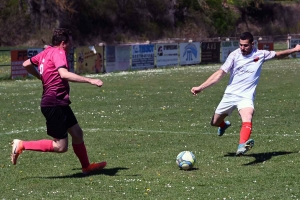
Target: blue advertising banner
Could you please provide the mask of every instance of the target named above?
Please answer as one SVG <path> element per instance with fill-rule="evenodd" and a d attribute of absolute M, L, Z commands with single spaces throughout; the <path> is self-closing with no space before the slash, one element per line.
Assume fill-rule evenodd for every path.
<path fill-rule="evenodd" d="M 135 44 L 137 45 L 132 45 L 132 64 L 131 69 L 134 70 L 139 69 L 143 69 L 154 68 L 154 45 L 152 44 Z"/>
<path fill-rule="evenodd" d="M 199 64 L 200 62 L 200 42 L 192 42 L 190 43 L 181 43 L 179 44 L 180 48 L 180 65 L 188 65 Z"/>

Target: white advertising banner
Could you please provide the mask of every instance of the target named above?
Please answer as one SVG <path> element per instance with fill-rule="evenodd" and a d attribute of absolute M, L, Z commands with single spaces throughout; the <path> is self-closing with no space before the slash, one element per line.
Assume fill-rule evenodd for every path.
<path fill-rule="evenodd" d="M 132 64 L 131 68 L 132 70 L 143 69 L 154 68 L 154 45 L 152 44 L 135 44 L 137 45 L 132 45 Z"/>
<path fill-rule="evenodd" d="M 189 43 L 181 43 L 179 44 L 180 48 L 180 65 L 186 65 L 199 64 L 200 62 L 200 53 L 201 55 L 200 48 L 200 42 L 193 42 Z"/>
<path fill-rule="evenodd" d="M 222 41 L 221 44 L 221 62 L 225 62 L 229 54 L 233 51 L 239 48 L 239 41 Z"/>
<path fill-rule="evenodd" d="M 295 39 L 291 39 L 290 42 L 289 47 L 290 49 L 293 48 L 298 44 L 300 44 L 300 38 L 293 38 Z M 291 54 L 290 57 L 295 58 L 300 58 L 300 52 L 298 52 Z"/>
<path fill-rule="evenodd" d="M 156 63 L 157 67 L 168 66 L 178 66 L 179 62 L 178 53 L 178 44 L 176 43 L 172 43 L 174 44 L 156 44 L 156 50 L 157 48 L 156 55 Z"/>
<path fill-rule="evenodd" d="M 105 69 L 106 72 L 113 72 L 115 71 L 116 59 L 115 46 L 105 46 L 105 51 L 106 57 L 105 57 L 106 62 Z"/>
<path fill-rule="evenodd" d="M 130 54 L 131 46 L 129 45 L 119 45 L 121 46 L 116 46 L 116 62 L 115 71 L 126 71 L 130 69 Z"/>

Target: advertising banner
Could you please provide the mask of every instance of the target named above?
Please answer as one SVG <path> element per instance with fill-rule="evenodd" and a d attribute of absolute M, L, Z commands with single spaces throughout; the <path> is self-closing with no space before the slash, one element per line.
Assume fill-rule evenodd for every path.
<path fill-rule="evenodd" d="M 40 48 L 31 48 L 33 49 L 21 50 L 11 50 L 11 78 L 13 79 L 18 78 L 22 78 L 27 76 L 30 75 L 24 68 L 22 64 L 23 64 L 24 61 L 36 55 L 42 51 L 44 49 Z"/>
<path fill-rule="evenodd" d="M 220 62 L 220 42 L 202 42 L 201 45 L 201 62 L 204 63 L 216 63 Z"/>
<path fill-rule="evenodd" d="M 239 41 L 222 41 L 221 44 L 221 62 L 225 62 L 229 54 L 233 51 L 239 48 Z"/>
<path fill-rule="evenodd" d="M 129 45 L 119 45 L 121 46 L 116 46 L 116 60 L 115 71 L 126 71 L 130 69 L 130 56 L 131 46 Z"/>
<path fill-rule="evenodd" d="M 30 58 L 36 55 L 42 51 L 44 50 L 41 48 L 31 48 L 27 50 L 27 57 Z"/>
<path fill-rule="evenodd" d="M 27 50 L 11 50 L 11 79 L 27 77 L 28 73 L 22 65 L 25 60 L 27 60 Z"/>
<path fill-rule="evenodd" d="M 152 44 L 135 44 L 137 45 L 132 45 L 132 64 L 131 69 L 134 70 L 139 69 L 143 69 L 154 68 L 154 45 Z"/>
<path fill-rule="evenodd" d="M 103 46 L 93 47 L 95 46 L 84 46 L 80 47 L 77 47 L 75 51 L 76 55 L 76 61 L 75 73 L 79 74 L 88 73 L 103 73 L 104 69 L 103 68 Z"/>
<path fill-rule="evenodd" d="M 32 49 L 28 49 L 27 52 L 27 57 L 30 58 L 36 55 L 42 51 L 44 50 L 41 48 L 34 48 L 36 49 L 32 48 Z M 38 66 L 35 66 L 37 71 L 38 71 Z M 28 76 L 33 76 L 30 74 L 28 74 Z"/>
<path fill-rule="evenodd" d="M 272 41 L 258 41 L 258 49 L 260 50 L 264 50 L 273 51 L 274 49 L 274 42 Z"/>
<path fill-rule="evenodd" d="M 188 65 L 199 64 L 200 62 L 200 42 L 192 42 L 190 43 L 181 43 L 179 44 L 180 48 L 180 65 Z"/>
<path fill-rule="evenodd" d="M 105 70 L 107 72 L 113 72 L 115 71 L 116 61 L 116 57 L 115 46 L 105 46 L 105 61 L 106 59 Z"/>
<path fill-rule="evenodd" d="M 179 51 L 177 42 L 172 44 L 156 44 L 156 65 L 157 67 L 168 66 L 178 66 L 179 62 L 179 58 L 178 51 Z"/>
<path fill-rule="evenodd" d="M 298 44 L 300 44 L 300 38 L 293 38 L 295 39 L 290 39 L 289 43 L 289 47 L 290 49 L 293 48 Z M 300 52 L 298 52 L 291 54 L 290 57 L 295 58 L 300 58 Z"/>

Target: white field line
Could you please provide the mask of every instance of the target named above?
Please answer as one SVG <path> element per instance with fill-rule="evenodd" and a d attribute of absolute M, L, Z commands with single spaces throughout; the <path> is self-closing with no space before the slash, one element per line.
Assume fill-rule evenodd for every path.
<path fill-rule="evenodd" d="M 94 132 L 121 132 L 119 133 L 126 132 L 132 132 L 151 133 L 157 133 L 176 134 L 199 134 L 206 135 L 211 134 L 216 135 L 216 132 L 189 132 L 173 131 L 153 130 L 132 129 L 108 129 L 94 128 L 90 128 L 88 129 L 83 129 L 83 132 L 91 133 Z M 8 135 L 24 133 L 37 132 L 41 132 L 45 133 L 47 128 L 43 127 L 38 127 L 38 128 L 15 130 L 8 132 L 4 132 L 0 133 L 0 136 L 4 135 Z M 256 135 L 254 132 L 253 136 L 259 137 L 263 136 L 268 137 L 272 136 L 283 137 L 299 137 L 300 135 L 299 133 L 291 134 L 280 133 L 272 134 L 257 133 Z M 227 133 L 223 136 L 237 136 L 240 134 L 238 133 Z"/>
<path fill-rule="evenodd" d="M 23 133 L 36 132 L 42 130 L 46 131 L 45 127 L 39 127 L 37 128 L 28 129 L 24 130 L 25 129 L 19 130 L 15 130 L 8 132 L 0 133 L 0 137 L 2 135 L 10 135 L 14 134 Z"/>

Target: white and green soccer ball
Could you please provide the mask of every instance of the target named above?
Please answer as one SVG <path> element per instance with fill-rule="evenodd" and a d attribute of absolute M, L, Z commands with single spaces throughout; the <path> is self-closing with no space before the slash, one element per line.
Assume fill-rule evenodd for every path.
<path fill-rule="evenodd" d="M 187 170 L 188 170 L 192 169 L 196 161 L 195 155 L 190 151 L 183 151 L 179 153 L 176 158 L 176 163 L 180 169 Z"/>

